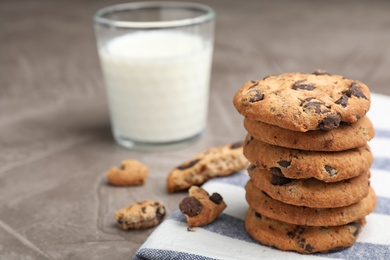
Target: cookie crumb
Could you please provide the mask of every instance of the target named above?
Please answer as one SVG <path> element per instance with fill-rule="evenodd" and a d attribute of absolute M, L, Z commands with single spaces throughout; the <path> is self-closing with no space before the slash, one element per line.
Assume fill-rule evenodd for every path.
<path fill-rule="evenodd" d="M 192 186 L 189 190 L 189 196 L 182 200 L 179 206 L 180 211 L 185 215 L 188 225 L 188 231 L 194 231 L 193 227 L 198 227 L 206 225 L 214 221 L 221 213 L 227 206 L 223 200 L 222 196 L 218 193 L 214 193 L 210 196 L 207 191 L 197 186 Z"/>
<path fill-rule="evenodd" d="M 161 223 L 164 218 L 166 211 L 165 206 L 161 202 L 152 200 L 146 200 L 131 204 L 128 206 L 121 209 L 116 212 L 114 218 L 118 222 L 119 226 L 122 230 L 135 229 L 143 229 L 153 227 Z"/>
<path fill-rule="evenodd" d="M 143 185 L 145 182 L 149 171 L 148 167 L 143 164 L 137 160 L 123 160 L 119 168 L 114 166 L 109 169 L 107 173 L 107 180 L 109 184 L 116 186 L 134 186 Z"/>
<path fill-rule="evenodd" d="M 216 177 L 226 176 L 242 169 L 248 164 L 248 160 L 243 156 L 243 142 L 241 141 L 218 147 L 212 147 L 205 151 L 182 163 L 178 166 L 171 170 L 167 178 L 167 192 L 174 192 L 188 189 L 189 188 L 194 185 L 200 185 L 209 179 Z"/>
<path fill-rule="evenodd" d="M 187 226 L 187 231 L 190 232 L 195 232 L 196 230 L 196 228 L 192 227 L 194 228 L 188 227 Z"/>

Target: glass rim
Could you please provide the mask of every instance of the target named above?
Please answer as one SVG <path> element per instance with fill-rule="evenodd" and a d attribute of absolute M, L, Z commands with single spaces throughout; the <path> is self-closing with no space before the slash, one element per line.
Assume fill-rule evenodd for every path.
<path fill-rule="evenodd" d="M 179 27 L 200 24 L 211 20 L 215 17 L 215 13 L 214 9 L 206 5 L 202 4 L 187 2 L 165 1 L 151 1 L 147 2 L 138 2 L 119 4 L 109 6 L 101 8 L 94 14 L 93 19 L 95 23 L 108 26 L 124 28 L 137 28 L 141 29 L 154 28 L 162 28 Z M 140 10 L 154 7 L 169 8 L 194 9 L 199 10 L 204 12 L 204 14 L 201 14 L 195 17 L 174 20 L 162 21 L 120 21 L 103 17 L 104 15 L 115 12 L 135 10 Z"/>

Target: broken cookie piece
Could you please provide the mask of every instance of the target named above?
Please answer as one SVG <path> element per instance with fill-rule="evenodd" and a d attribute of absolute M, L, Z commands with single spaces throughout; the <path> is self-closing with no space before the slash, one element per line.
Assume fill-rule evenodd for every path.
<path fill-rule="evenodd" d="M 247 159 L 243 156 L 242 143 L 241 142 L 218 147 L 213 147 L 202 153 L 201 153 L 180 165 L 170 172 L 167 179 L 167 192 L 173 192 L 187 189 L 193 185 L 200 185 L 209 179 L 216 177 L 226 176 L 244 168 L 248 163 Z"/>
<path fill-rule="evenodd" d="M 107 174 L 107 178 L 108 182 L 112 185 L 119 186 L 135 186 L 144 184 L 148 174 L 148 167 L 136 160 L 125 160 L 121 162 L 121 168 L 113 167 L 108 170 Z"/>
<path fill-rule="evenodd" d="M 218 193 L 214 193 L 210 196 L 208 192 L 201 188 L 197 186 L 192 186 L 189 190 L 189 197 L 184 198 L 181 202 L 179 206 L 180 211 L 185 215 L 189 228 L 203 226 L 208 224 L 214 221 L 227 206 L 223 200 L 222 196 Z"/>
<path fill-rule="evenodd" d="M 161 223 L 165 215 L 166 211 L 164 206 L 161 202 L 157 201 L 150 200 L 147 200 L 135 203 L 119 210 L 115 214 L 115 218 L 118 223 L 120 228 L 124 230 L 133 229 L 143 229 L 152 227 L 157 225 Z"/>

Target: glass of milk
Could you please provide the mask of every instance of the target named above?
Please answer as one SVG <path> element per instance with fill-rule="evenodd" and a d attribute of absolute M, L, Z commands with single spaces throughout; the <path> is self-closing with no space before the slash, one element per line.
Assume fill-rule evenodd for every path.
<path fill-rule="evenodd" d="M 197 140 L 205 130 L 208 110 L 208 98 L 213 49 L 215 12 L 212 8 L 201 4 L 181 2 L 164 2 L 158 1 L 120 4 L 104 8 L 97 11 L 94 17 L 96 35 L 99 55 L 107 93 L 113 136 L 117 143 L 127 148 L 132 148 L 140 150 L 159 150 L 183 147 Z"/>

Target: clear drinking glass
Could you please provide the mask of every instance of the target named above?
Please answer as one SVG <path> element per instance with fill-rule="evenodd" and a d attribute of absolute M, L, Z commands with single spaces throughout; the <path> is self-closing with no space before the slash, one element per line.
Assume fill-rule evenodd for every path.
<path fill-rule="evenodd" d="M 195 141 L 201 136 L 206 126 L 208 107 L 209 86 L 212 60 L 214 33 L 215 13 L 213 9 L 202 4 L 178 2 L 140 2 L 115 5 L 101 9 L 94 15 L 95 31 L 99 55 L 107 93 L 113 136 L 117 143 L 125 147 L 146 150 L 153 150 L 182 147 Z"/>

